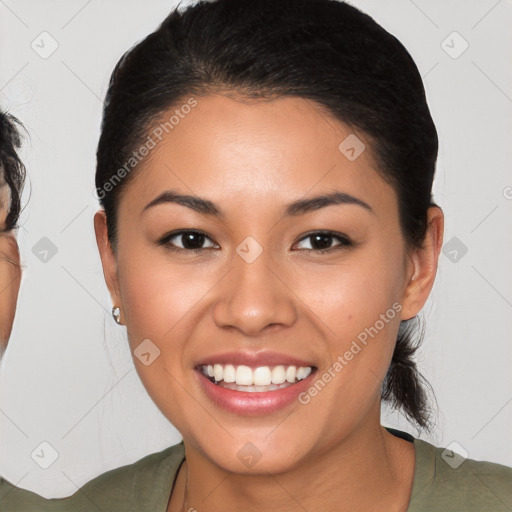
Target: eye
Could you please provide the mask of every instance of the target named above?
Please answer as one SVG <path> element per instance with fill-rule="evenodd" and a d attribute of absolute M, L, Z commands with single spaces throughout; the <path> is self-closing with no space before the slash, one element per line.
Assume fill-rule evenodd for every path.
<path fill-rule="evenodd" d="M 313 251 L 321 254 L 322 253 L 353 246 L 353 244 L 347 236 L 331 232 L 320 231 L 311 233 L 301 239 L 297 245 L 303 244 L 298 250 Z M 331 244 L 336 241 L 340 243 L 333 245 Z M 308 244 L 303 242 L 309 240 L 311 241 Z"/>
<path fill-rule="evenodd" d="M 183 230 L 167 234 L 159 241 L 159 245 L 163 245 L 167 248 L 174 251 L 184 251 L 198 253 L 207 249 L 218 248 L 218 246 L 204 233 L 199 231 L 191 230 L 187 231 Z M 209 243 L 206 247 L 202 246 L 209 241 Z"/>

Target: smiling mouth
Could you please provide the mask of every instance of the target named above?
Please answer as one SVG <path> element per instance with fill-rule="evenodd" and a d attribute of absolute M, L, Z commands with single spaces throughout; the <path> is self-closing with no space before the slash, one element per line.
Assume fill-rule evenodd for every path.
<path fill-rule="evenodd" d="M 197 368 L 211 382 L 221 387 L 237 391 L 260 393 L 282 389 L 293 385 L 308 377 L 317 367 L 300 367 L 288 365 L 262 366 L 253 368 L 244 365 L 218 364 L 212 365 L 202 365 Z"/>

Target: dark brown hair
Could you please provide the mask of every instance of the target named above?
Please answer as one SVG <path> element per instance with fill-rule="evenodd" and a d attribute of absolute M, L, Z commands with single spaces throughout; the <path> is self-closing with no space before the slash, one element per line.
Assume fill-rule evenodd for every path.
<path fill-rule="evenodd" d="M 13 116 L 0 110 L 0 186 L 5 184 L 9 187 L 11 197 L 10 208 L 2 231 L 9 231 L 17 226 L 18 221 L 21 209 L 21 196 L 25 181 L 26 173 L 24 165 L 18 155 L 18 151 L 21 147 L 21 141 L 20 130 L 22 127 L 21 123 Z"/>

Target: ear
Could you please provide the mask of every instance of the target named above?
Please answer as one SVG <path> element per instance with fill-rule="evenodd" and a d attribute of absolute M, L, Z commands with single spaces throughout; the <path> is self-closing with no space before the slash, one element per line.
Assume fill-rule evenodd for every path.
<path fill-rule="evenodd" d="M 15 315 L 17 301 L 21 280 L 22 269 L 21 269 L 19 249 L 15 235 L 12 231 L 0 232 L 0 355 L 6 346 L 10 336 Z"/>
<path fill-rule="evenodd" d="M 412 318 L 418 314 L 426 302 L 433 286 L 437 271 L 439 255 L 441 250 L 444 230 L 444 215 L 441 209 L 436 206 L 431 206 L 427 212 L 427 230 L 424 243 L 422 248 L 415 248 L 411 249 L 408 281 L 406 285 L 402 302 L 402 320 L 406 320 Z"/>
<path fill-rule="evenodd" d="M 96 212 L 94 216 L 94 226 L 97 244 L 102 264 L 104 277 L 114 306 L 119 307 L 121 316 L 121 323 L 124 316 L 117 272 L 117 261 L 109 239 L 105 212 L 103 209 Z"/>

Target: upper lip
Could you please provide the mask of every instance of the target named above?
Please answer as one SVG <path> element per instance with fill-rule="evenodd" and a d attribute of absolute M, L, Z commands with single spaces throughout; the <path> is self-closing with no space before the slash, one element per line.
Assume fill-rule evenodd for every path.
<path fill-rule="evenodd" d="M 224 364 L 222 365 L 231 364 L 235 366 L 242 365 L 251 367 L 272 366 L 282 365 L 285 366 L 308 367 L 315 367 L 312 363 L 298 358 L 281 353 L 272 351 L 256 352 L 239 351 L 237 352 L 224 352 L 209 356 L 200 360 L 196 365 L 196 367 L 205 365 Z"/>

